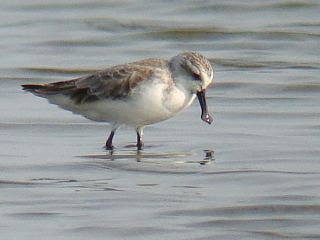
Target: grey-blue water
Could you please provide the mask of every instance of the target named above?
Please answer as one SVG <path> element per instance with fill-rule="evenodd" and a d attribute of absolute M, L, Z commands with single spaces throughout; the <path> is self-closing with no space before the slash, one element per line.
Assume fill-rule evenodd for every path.
<path fill-rule="evenodd" d="M 25 1 L 1 0 L 0 5 L 0 225 L 0 240 L 23 239 L 217 239 L 320 239 L 320 234 L 320 47 L 320 2 L 315 0 L 243 1 L 143 1 L 35 0 Z M 215 82 L 208 92 L 208 105 L 216 120 L 212 126 L 201 122 L 198 103 L 194 103 L 191 107 L 174 118 L 145 128 L 145 149 L 140 153 L 126 146 L 135 142 L 134 130 L 121 128 L 115 138 L 116 150 L 112 156 L 102 148 L 108 133 L 108 125 L 94 123 L 49 104 L 44 100 L 22 91 L 19 85 L 27 83 L 43 83 L 74 78 L 117 64 L 150 57 L 169 58 L 185 50 L 196 50 L 208 57 L 215 67 Z M 215 151 L 212 157 L 206 157 L 204 150 Z"/>

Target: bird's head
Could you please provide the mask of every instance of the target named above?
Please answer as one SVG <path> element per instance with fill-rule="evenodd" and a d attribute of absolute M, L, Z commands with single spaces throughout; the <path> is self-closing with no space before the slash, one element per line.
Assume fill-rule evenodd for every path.
<path fill-rule="evenodd" d="M 206 90 L 213 80 L 213 70 L 212 66 L 209 61 L 205 57 L 198 53 L 194 52 L 184 52 L 172 58 L 169 63 L 170 67 L 173 77 L 177 84 L 179 84 L 183 86 L 185 90 L 197 95 L 201 108 L 201 119 L 209 124 L 212 124 L 213 119 L 208 112 L 205 95 Z"/>

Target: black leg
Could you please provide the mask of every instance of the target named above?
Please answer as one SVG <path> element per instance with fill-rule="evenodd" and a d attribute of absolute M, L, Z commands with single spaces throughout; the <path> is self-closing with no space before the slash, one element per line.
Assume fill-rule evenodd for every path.
<path fill-rule="evenodd" d="M 107 150 L 113 150 L 114 146 L 113 146 L 112 142 L 115 132 L 115 130 L 112 130 L 106 142 L 106 146 L 105 146 Z"/>
<path fill-rule="evenodd" d="M 137 148 L 138 150 L 142 150 L 142 148 L 144 144 L 142 140 L 142 136 L 143 132 L 142 133 L 142 128 L 138 128 L 136 129 L 137 137 Z"/>

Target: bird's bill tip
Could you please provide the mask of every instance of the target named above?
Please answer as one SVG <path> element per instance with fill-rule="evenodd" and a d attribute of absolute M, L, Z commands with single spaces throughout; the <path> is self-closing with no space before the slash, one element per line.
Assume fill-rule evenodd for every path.
<path fill-rule="evenodd" d="M 210 124 L 214 121 L 213 120 L 212 116 L 207 113 L 203 115 L 202 114 L 201 118 L 203 121 L 209 124 Z"/>
<path fill-rule="evenodd" d="M 213 118 L 212 117 L 208 112 L 208 110 L 206 102 L 205 94 L 205 90 L 202 90 L 197 92 L 197 96 L 200 104 L 201 110 L 201 119 L 205 122 L 209 124 L 211 124 L 213 122 Z"/>

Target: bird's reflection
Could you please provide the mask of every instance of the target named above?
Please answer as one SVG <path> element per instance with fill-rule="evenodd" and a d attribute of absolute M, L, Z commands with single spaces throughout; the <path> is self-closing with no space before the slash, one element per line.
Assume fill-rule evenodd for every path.
<path fill-rule="evenodd" d="M 163 158 L 167 159 L 170 158 L 174 159 L 177 158 L 188 157 L 192 155 L 191 153 L 149 153 L 145 152 L 142 150 L 137 150 L 124 153 L 120 151 L 118 153 L 114 150 L 110 150 L 108 151 L 107 151 L 105 156 L 101 156 L 102 158 L 107 159 L 113 161 L 121 159 L 135 159 L 137 163 L 138 162 L 143 162 L 143 159 L 156 159 Z M 203 159 L 199 160 L 185 161 L 187 163 L 194 163 L 198 162 L 201 165 L 205 165 L 215 160 L 214 155 L 214 151 L 209 149 L 203 150 L 204 155 Z"/>
<path fill-rule="evenodd" d="M 206 149 L 208 150 L 204 150 L 202 151 L 206 154 L 205 155 L 202 161 L 198 162 L 201 164 L 199 165 L 204 165 L 211 162 L 215 160 L 214 157 L 214 151 L 212 150 Z"/>

